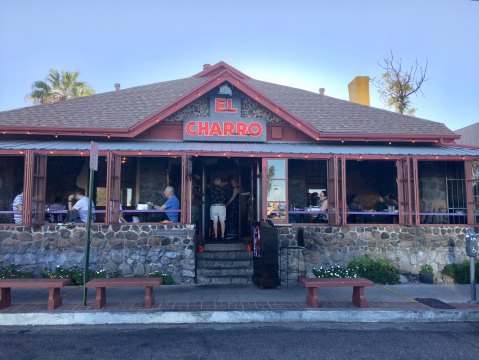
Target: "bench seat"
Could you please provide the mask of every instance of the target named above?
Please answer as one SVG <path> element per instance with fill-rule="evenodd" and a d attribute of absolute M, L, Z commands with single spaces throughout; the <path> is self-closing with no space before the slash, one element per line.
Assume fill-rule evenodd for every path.
<path fill-rule="evenodd" d="M 155 301 L 153 289 L 154 286 L 159 286 L 163 283 L 163 278 L 150 278 L 146 277 L 142 278 L 133 278 L 117 278 L 95 279 L 91 280 L 86 284 L 86 288 L 96 288 L 96 296 L 94 304 L 94 309 L 100 309 L 104 307 L 106 303 L 106 288 L 115 288 L 138 287 L 145 287 L 145 301 L 144 308 L 150 308 L 154 305 Z"/>
<path fill-rule="evenodd" d="M 318 294 L 318 288 L 323 287 L 353 287 L 352 303 L 358 307 L 369 307 L 364 295 L 364 288 L 369 287 L 374 285 L 374 282 L 364 278 L 304 278 L 299 281 L 307 288 L 306 304 L 311 307 L 319 307 Z"/>
<path fill-rule="evenodd" d="M 0 309 L 10 306 L 12 301 L 11 288 L 48 288 L 49 292 L 47 310 L 54 310 L 62 304 L 61 288 L 71 283 L 71 279 L 0 279 Z"/>

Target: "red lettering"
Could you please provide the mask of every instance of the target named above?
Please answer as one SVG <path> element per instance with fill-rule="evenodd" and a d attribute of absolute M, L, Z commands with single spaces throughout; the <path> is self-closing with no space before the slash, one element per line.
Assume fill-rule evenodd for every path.
<path fill-rule="evenodd" d="M 211 127 L 210 129 L 209 136 L 218 135 L 218 136 L 222 136 L 222 130 L 220 124 L 216 121 L 214 122 L 213 122 Z"/>
<path fill-rule="evenodd" d="M 226 103 L 226 99 L 222 98 L 215 98 L 215 112 L 223 113 L 227 111 L 225 107 Z"/>
<path fill-rule="evenodd" d="M 223 136 L 234 136 L 234 130 L 235 126 L 233 122 L 224 122 L 223 125 Z"/>
<path fill-rule="evenodd" d="M 248 127 L 248 131 L 249 135 L 254 136 L 252 137 L 257 137 L 261 135 L 263 129 L 260 123 L 256 122 L 252 122 Z"/>
<path fill-rule="evenodd" d="M 237 136 L 246 136 L 247 125 L 243 122 L 238 122 L 236 125 L 236 130 Z"/>
<path fill-rule="evenodd" d="M 236 113 L 237 111 L 237 109 L 233 107 L 233 104 L 232 99 L 227 99 L 227 107 L 226 111 L 232 113 Z"/>
<path fill-rule="evenodd" d="M 264 131 L 264 128 L 262 124 L 258 122 L 251 122 L 250 124 L 240 121 L 239 122 L 229 121 L 220 122 L 218 121 L 188 121 L 185 125 L 185 133 L 190 136 L 207 137 L 211 136 L 232 137 L 248 137 L 246 136 L 258 137 L 262 135 Z"/>
<path fill-rule="evenodd" d="M 185 129 L 186 133 L 191 136 L 195 136 L 197 133 L 193 128 L 196 124 L 196 122 L 195 121 L 191 121 L 186 124 Z"/>
<path fill-rule="evenodd" d="M 198 122 L 197 135 L 202 136 L 206 136 L 210 135 L 208 133 L 209 121 L 201 122 L 202 121 Z"/>

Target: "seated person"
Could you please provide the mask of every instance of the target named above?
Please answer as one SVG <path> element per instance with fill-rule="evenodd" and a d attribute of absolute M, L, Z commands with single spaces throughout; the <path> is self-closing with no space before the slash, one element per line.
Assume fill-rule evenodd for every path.
<path fill-rule="evenodd" d="M 355 212 L 364 212 L 364 210 L 359 198 L 360 197 L 356 194 L 352 194 L 350 197 L 350 201 L 348 201 L 348 211 Z M 351 214 L 353 215 L 348 215 L 348 222 L 353 223 L 361 223 L 364 221 L 363 216 L 362 214 Z"/>
<path fill-rule="evenodd" d="M 180 203 L 174 192 L 174 188 L 171 186 L 167 186 L 164 191 L 164 196 L 168 199 L 164 204 L 160 206 L 153 203 L 148 201 L 148 203 L 153 209 L 162 210 L 180 210 Z M 179 222 L 179 212 L 166 212 L 162 214 L 164 218 L 160 222 L 162 223 Z"/>
<path fill-rule="evenodd" d="M 64 222 L 69 222 L 86 223 L 88 220 L 88 209 L 90 198 L 86 196 L 84 190 L 79 188 L 74 191 L 74 193 L 68 196 L 68 210 L 67 217 Z M 91 207 L 92 215 L 92 223 L 94 220 L 94 214 L 95 206 L 93 202 Z M 76 200 L 75 204 L 73 206 L 73 200 Z"/>
<path fill-rule="evenodd" d="M 54 212 L 66 210 L 66 208 L 64 204 L 62 204 L 62 197 L 58 195 L 56 195 L 53 203 L 49 205 L 49 211 Z M 48 222 L 53 223 L 62 223 L 64 220 L 65 215 L 60 213 L 49 213 L 47 218 L 46 219 Z"/>
<path fill-rule="evenodd" d="M 392 194 L 386 194 L 384 197 L 384 201 L 388 207 L 391 206 L 393 206 L 396 211 L 398 208 L 398 203 L 394 198 Z"/>
<path fill-rule="evenodd" d="M 16 195 L 13 201 L 12 206 L 13 211 L 15 211 L 14 218 L 14 223 L 17 224 L 21 224 L 23 221 L 23 206 L 24 200 L 23 189 L 23 185 L 22 185 L 18 187 L 18 195 Z"/>
<path fill-rule="evenodd" d="M 318 211 L 323 211 L 327 212 L 328 208 L 328 202 L 327 193 L 325 190 L 320 192 L 319 197 L 319 201 L 321 202 L 321 206 Z M 328 221 L 328 214 L 326 213 L 324 214 L 318 214 L 313 220 L 314 223 L 327 223 Z"/>
<path fill-rule="evenodd" d="M 378 195 L 377 200 L 374 207 L 374 212 L 386 212 L 388 211 L 388 207 L 384 200 L 384 199 L 383 195 L 379 194 Z M 386 215 L 380 216 L 374 216 L 373 214 L 374 220 L 374 222 L 383 223 L 388 223 L 390 219 Z"/>

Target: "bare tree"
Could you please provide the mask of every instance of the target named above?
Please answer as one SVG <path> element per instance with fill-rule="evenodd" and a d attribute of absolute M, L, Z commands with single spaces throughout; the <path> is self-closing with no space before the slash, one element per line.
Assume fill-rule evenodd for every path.
<path fill-rule="evenodd" d="M 427 59 L 424 68 L 418 65 L 417 58 L 415 64 L 405 70 L 402 65 L 402 59 L 395 61 L 392 50 L 390 58 L 384 58 L 382 63 L 377 63 L 384 71 L 380 79 L 373 80 L 374 87 L 377 87 L 382 100 L 387 106 L 391 107 L 399 113 L 413 116 L 416 110 L 412 105 L 411 100 L 411 95 L 422 92 L 421 87 L 426 80 L 426 75 L 428 63 Z"/>

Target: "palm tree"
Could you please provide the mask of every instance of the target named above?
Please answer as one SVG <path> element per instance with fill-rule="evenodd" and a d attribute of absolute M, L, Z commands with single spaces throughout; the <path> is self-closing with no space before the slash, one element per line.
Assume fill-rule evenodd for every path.
<path fill-rule="evenodd" d="M 34 103 L 35 104 L 47 104 L 70 99 L 72 98 L 91 95 L 95 93 L 93 89 L 89 87 L 87 82 L 77 81 L 80 72 L 68 72 L 62 71 L 61 74 L 56 70 L 52 69 L 44 81 L 35 81 L 32 85 L 32 92 L 26 96 L 26 100 Z"/>

